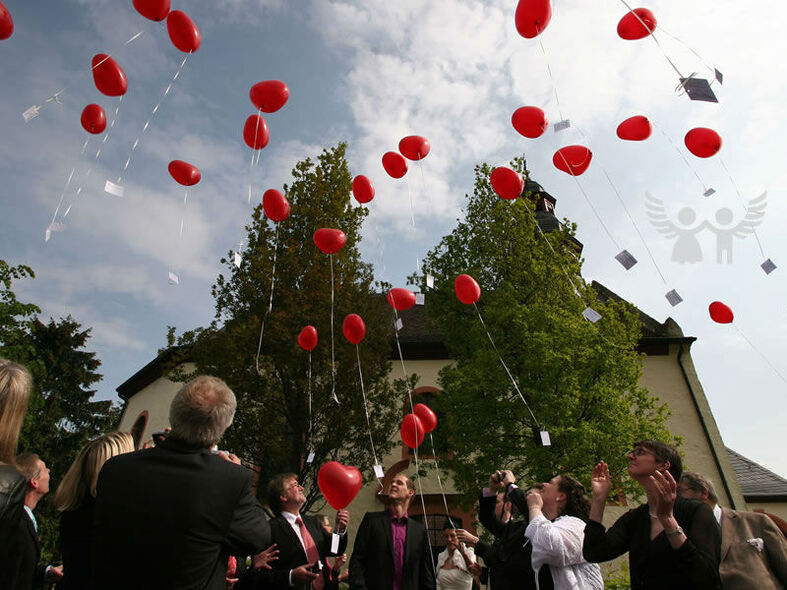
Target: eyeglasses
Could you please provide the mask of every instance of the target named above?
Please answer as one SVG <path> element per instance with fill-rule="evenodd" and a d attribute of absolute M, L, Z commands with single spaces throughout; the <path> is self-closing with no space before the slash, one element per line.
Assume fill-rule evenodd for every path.
<path fill-rule="evenodd" d="M 645 455 L 651 455 L 657 457 L 655 453 L 645 448 L 641 447 L 636 447 L 628 452 L 627 455 L 632 455 L 638 457 Z"/>

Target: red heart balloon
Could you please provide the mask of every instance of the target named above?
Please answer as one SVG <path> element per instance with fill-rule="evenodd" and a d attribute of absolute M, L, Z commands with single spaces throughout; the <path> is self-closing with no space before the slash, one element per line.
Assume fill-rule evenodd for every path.
<path fill-rule="evenodd" d="M 551 19 L 552 13 L 551 0 L 519 0 L 515 15 L 515 22 L 516 28 L 520 35 L 526 38 L 533 38 L 539 35 L 547 26 Z"/>
<path fill-rule="evenodd" d="M 455 292 L 458 298 L 462 303 L 470 305 L 476 303 L 480 298 L 481 291 L 479 285 L 475 279 L 469 275 L 465 274 L 460 274 L 455 280 Z"/>
<path fill-rule="evenodd" d="M 297 344 L 309 352 L 315 349 L 318 343 L 318 333 L 315 327 L 311 325 L 307 325 L 302 329 L 297 338 Z"/>
<path fill-rule="evenodd" d="M 546 130 L 548 126 L 548 121 L 546 115 L 543 110 L 538 107 L 532 106 L 524 106 L 517 109 L 512 116 L 512 124 L 516 131 L 525 137 L 530 138 L 536 138 L 542 135 Z"/>
<path fill-rule="evenodd" d="M 277 223 L 287 219 L 290 213 L 290 204 L 284 195 L 279 191 L 275 189 L 269 189 L 264 192 L 262 201 L 264 212 L 268 218 Z"/>
<path fill-rule="evenodd" d="M 290 93 L 289 89 L 285 83 L 277 80 L 268 80 L 256 83 L 251 88 L 249 93 L 251 102 L 260 110 L 267 113 L 272 113 L 278 111 L 287 102 Z"/>
<path fill-rule="evenodd" d="M 416 161 L 424 158 L 430 153 L 430 143 L 427 138 L 420 136 L 412 135 L 414 136 L 407 136 L 400 140 L 398 148 L 401 154 L 408 159 Z"/>
<path fill-rule="evenodd" d="M 574 176 L 578 176 L 585 172 L 589 166 L 592 158 L 592 153 L 587 147 L 579 145 L 571 145 L 558 149 L 553 156 L 553 163 L 558 169 Z"/>
<path fill-rule="evenodd" d="M 316 246 L 325 254 L 332 254 L 338 252 L 346 243 L 346 235 L 340 229 L 326 228 L 320 228 L 313 233 L 313 240 Z"/>
<path fill-rule="evenodd" d="M 707 158 L 713 156 L 720 150 L 722 143 L 722 138 L 717 132 L 711 129 L 698 127 L 690 130 L 685 136 L 684 141 L 686 146 L 692 154 L 700 158 Z"/>
<path fill-rule="evenodd" d="M 621 139 L 631 141 L 641 141 L 649 138 L 652 132 L 652 126 L 649 120 L 644 116 L 638 115 L 629 118 L 620 123 L 617 129 L 617 136 Z"/>
<path fill-rule="evenodd" d="M 191 164 L 181 160 L 174 160 L 169 163 L 168 168 L 169 172 L 175 181 L 185 186 L 192 186 L 200 182 L 201 176 L 199 169 Z"/>
<path fill-rule="evenodd" d="M 709 306 L 709 313 L 712 320 L 718 323 L 725 324 L 733 322 L 734 316 L 733 311 L 725 304 L 719 301 L 714 301 Z"/>
<path fill-rule="evenodd" d="M 524 187 L 524 181 L 519 173 L 507 167 L 499 167 L 494 169 L 490 176 L 490 181 L 493 189 L 501 198 L 510 200 L 518 198 L 522 194 Z"/>
<path fill-rule="evenodd" d="M 105 113 L 102 107 L 97 104 L 89 104 L 83 109 L 80 120 L 83 127 L 86 131 L 92 134 L 100 134 L 106 129 L 107 121 Z"/>
<path fill-rule="evenodd" d="M 243 132 L 243 137 L 246 144 L 253 149 L 262 149 L 269 143 L 270 136 L 267 124 L 262 116 L 256 114 L 248 117 L 244 125 Z"/>
<path fill-rule="evenodd" d="M 426 433 L 430 433 L 436 428 L 438 420 L 434 411 L 425 404 L 421 403 L 415 405 L 414 409 L 414 413 L 420 420 Z"/>
<path fill-rule="evenodd" d="M 359 344 L 365 336 L 366 331 L 366 327 L 364 322 L 360 315 L 356 314 L 348 314 L 345 318 L 343 324 L 343 333 L 346 339 L 353 344 Z"/>
<path fill-rule="evenodd" d="M 192 53 L 198 50 L 201 44 L 201 35 L 199 30 L 191 19 L 185 12 L 179 10 L 175 10 L 170 12 L 167 18 L 167 29 L 171 40 L 174 46 L 181 51 L 187 53 Z"/>
<path fill-rule="evenodd" d="M 95 86 L 102 93 L 109 96 L 120 96 L 126 93 L 128 88 L 128 83 L 124 72 L 114 59 L 106 54 L 97 54 L 92 59 L 92 70 Z"/>
<path fill-rule="evenodd" d="M 425 433 L 423 425 L 417 415 L 410 413 L 404 417 L 400 427 L 400 433 L 402 441 L 410 448 L 418 448 L 424 439 Z"/>
<path fill-rule="evenodd" d="M 171 4 L 170 0 L 133 0 L 133 4 L 136 10 L 144 17 L 157 22 L 163 21 L 169 13 Z"/>
<path fill-rule="evenodd" d="M 407 289 L 401 288 L 394 288 L 388 291 L 387 298 L 388 304 L 395 309 L 401 311 L 409 309 L 415 305 L 416 301 L 415 293 Z"/>
<path fill-rule="evenodd" d="M 369 178 L 363 175 L 358 175 L 353 179 L 352 188 L 354 198 L 360 203 L 365 203 L 369 202 L 374 198 L 375 192 L 374 186 Z"/>
<path fill-rule="evenodd" d="M 14 28 L 13 20 L 10 13 L 1 0 L 0 3 L 0 41 L 8 38 L 12 35 Z"/>
<path fill-rule="evenodd" d="M 656 27 L 657 21 L 652 11 L 646 8 L 637 8 L 623 16 L 619 22 L 617 28 L 617 32 L 620 37 L 625 40 L 636 40 L 641 39 L 649 35 Z"/>
<path fill-rule="evenodd" d="M 352 466 L 347 466 L 335 461 L 329 461 L 321 466 L 318 473 L 318 485 L 321 492 L 330 506 L 339 511 L 347 507 L 356 496 L 362 485 L 362 477 L 360 471 Z"/>
<path fill-rule="evenodd" d="M 401 154 L 394 152 L 386 152 L 382 158 L 382 163 L 385 170 L 391 177 L 397 179 L 403 177 L 407 171 L 407 162 Z"/>

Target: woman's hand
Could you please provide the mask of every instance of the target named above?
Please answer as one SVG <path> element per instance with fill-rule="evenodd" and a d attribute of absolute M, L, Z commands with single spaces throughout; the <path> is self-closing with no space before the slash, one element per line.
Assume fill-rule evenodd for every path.
<path fill-rule="evenodd" d="M 662 521 L 672 518 L 673 514 L 673 510 L 677 495 L 677 484 L 669 471 L 656 471 L 653 475 L 649 476 L 646 492 L 648 497 L 650 511 Z"/>
<path fill-rule="evenodd" d="M 541 511 L 543 507 L 543 499 L 539 491 L 535 489 L 531 489 L 527 494 L 527 503 L 529 511 Z"/>
<path fill-rule="evenodd" d="M 591 477 L 591 488 L 593 498 L 604 498 L 605 501 L 608 496 L 611 488 L 611 479 L 608 466 L 605 462 L 601 461 L 593 469 Z"/>
<path fill-rule="evenodd" d="M 456 529 L 456 533 L 457 537 L 461 542 L 466 543 L 472 546 L 476 545 L 480 539 L 478 537 L 474 536 L 467 531 L 463 529 Z"/>

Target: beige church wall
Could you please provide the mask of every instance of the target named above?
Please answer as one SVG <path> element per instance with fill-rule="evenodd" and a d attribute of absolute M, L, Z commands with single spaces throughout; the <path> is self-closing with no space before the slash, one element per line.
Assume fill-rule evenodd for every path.
<path fill-rule="evenodd" d="M 787 521 L 787 501 L 781 502 L 749 502 L 746 509 L 750 511 L 761 510 L 767 513 L 772 514 L 786 521 Z"/>

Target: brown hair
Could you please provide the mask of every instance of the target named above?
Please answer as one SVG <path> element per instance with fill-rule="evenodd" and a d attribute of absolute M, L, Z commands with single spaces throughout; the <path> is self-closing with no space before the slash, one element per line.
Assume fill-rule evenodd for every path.
<path fill-rule="evenodd" d="M 560 515 L 573 516 L 585 521 L 589 519 L 590 504 L 584 487 L 580 482 L 570 475 L 566 474 L 560 476 L 558 486 L 558 490 L 566 495 L 566 504 Z"/>
<path fill-rule="evenodd" d="M 675 447 L 660 441 L 647 439 L 634 442 L 634 448 L 641 447 L 653 452 L 657 461 L 664 463 L 669 462 L 671 466 L 667 469 L 676 482 L 680 479 L 682 472 L 682 461 L 680 455 Z"/>
<path fill-rule="evenodd" d="M 40 467 L 38 464 L 40 460 L 39 455 L 32 453 L 24 453 L 19 455 L 15 458 L 16 466 L 20 473 L 24 476 L 28 483 L 34 479 L 38 478 L 40 474 Z"/>
<path fill-rule="evenodd" d="M 277 515 L 281 513 L 281 501 L 280 497 L 285 493 L 285 482 L 290 479 L 295 479 L 297 482 L 297 474 L 293 473 L 283 473 L 275 475 L 269 482 L 268 487 L 268 502 L 269 506 Z"/>
<path fill-rule="evenodd" d="M 0 462 L 15 466 L 15 456 L 19 433 L 21 429 L 27 407 L 32 386 L 32 377 L 25 367 L 17 363 L 0 358 Z"/>

